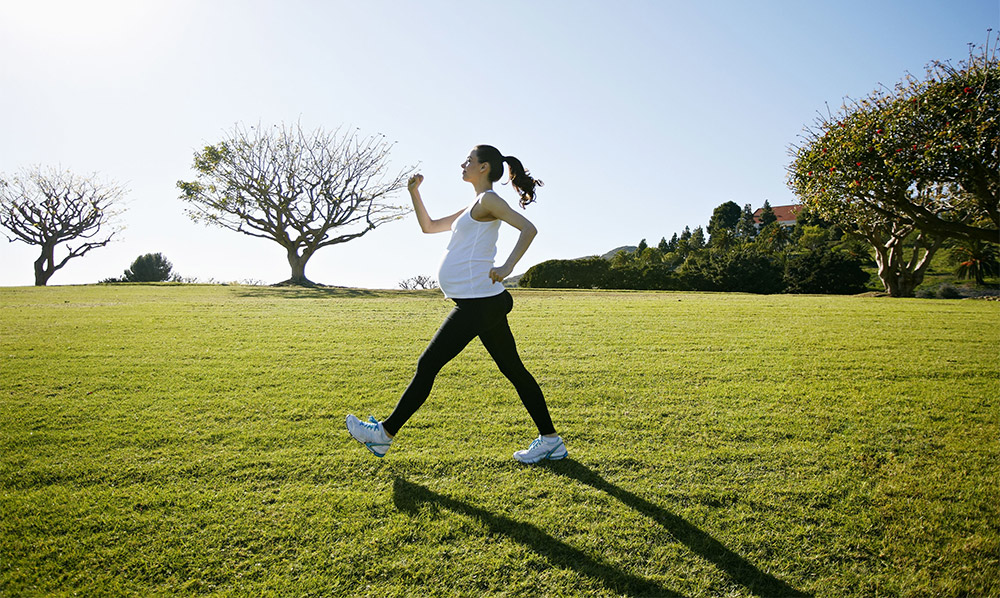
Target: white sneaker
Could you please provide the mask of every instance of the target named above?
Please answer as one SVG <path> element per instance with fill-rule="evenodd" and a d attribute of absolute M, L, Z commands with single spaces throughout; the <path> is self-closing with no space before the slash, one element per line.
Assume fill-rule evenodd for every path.
<path fill-rule="evenodd" d="M 389 449 L 392 441 L 388 436 L 380 422 L 373 417 L 369 417 L 369 422 L 362 422 L 352 414 L 349 414 L 346 419 L 346 426 L 349 432 L 354 439 L 363 444 L 377 457 L 382 458 Z"/>
<path fill-rule="evenodd" d="M 568 456 L 568 452 L 560 436 L 552 437 L 538 436 L 531 444 L 528 449 L 515 452 L 513 458 L 521 463 L 532 464 L 545 459 L 556 460 L 562 459 Z"/>

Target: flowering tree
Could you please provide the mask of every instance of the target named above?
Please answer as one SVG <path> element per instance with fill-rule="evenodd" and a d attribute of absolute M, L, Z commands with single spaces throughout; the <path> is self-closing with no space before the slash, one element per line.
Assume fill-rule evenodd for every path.
<path fill-rule="evenodd" d="M 116 184 L 99 182 L 95 176 L 85 177 L 66 171 L 33 167 L 6 179 L 0 176 L 0 225 L 8 231 L 7 237 L 11 242 L 19 241 L 40 247 L 40 255 L 34 263 L 35 286 L 45 286 L 55 272 L 65 266 L 70 259 L 82 256 L 93 249 L 107 245 L 118 231 L 111 223 L 128 191 Z M 57 257 L 57 247 L 64 244 L 65 254 Z"/>
<path fill-rule="evenodd" d="M 936 61 L 929 66 L 924 80 L 909 75 L 892 89 L 879 89 L 860 101 L 847 101 L 838 114 L 819 118 L 814 126 L 806 130 L 804 144 L 793 148 L 794 161 L 789 168 L 789 184 L 805 204 L 830 221 L 867 239 L 875 249 L 880 277 L 891 296 L 909 296 L 921 281 L 934 253 L 945 237 L 996 242 L 1000 232 L 1000 69 L 994 48 L 985 47 L 957 67 Z"/>
<path fill-rule="evenodd" d="M 181 198 L 193 207 L 187 212 L 193 219 L 255 237 L 272 240 L 285 249 L 291 270 L 290 284 L 311 285 L 305 274 L 305 265 L 320 248 L 353 240 L 408 212 L 406 208 L 387 203 L 385 198 L 403 187 L 411 171 L 388 173 L 388 156 L 391 146 L 380 137 L 361 138 L 354 134 L 329 133 L 319 130 L 308 133 L 299 127 L 275 127 L 270 131 L 237 125 L 222 142 L 206 147 L 195 155 L 194 166 L 197 175 L 194 181 L 176 183 L 182 192 Z"/>

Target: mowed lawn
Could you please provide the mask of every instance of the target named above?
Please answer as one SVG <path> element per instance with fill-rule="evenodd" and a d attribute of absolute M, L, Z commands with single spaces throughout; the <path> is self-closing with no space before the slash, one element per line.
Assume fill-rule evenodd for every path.
<path fill-rule="evenodd" d="M 539 466 L 521 466 L 510 458 L 536 434 L 515 393 L 477 342 L 444 369 L 428 401 L 381 461 L 349 438 L 342 424 L 345 414 L 386 416 L 411 376 L 416 359 L 450 307 L 439 293 L 173 285 L 0 288 L 0 596 L 839 596 L 986 596 L 1000 593 L 1000 302 L 808 296 L 516 290 L 511 322 L 526 364 L 541 384 L 571 459 Z"/>

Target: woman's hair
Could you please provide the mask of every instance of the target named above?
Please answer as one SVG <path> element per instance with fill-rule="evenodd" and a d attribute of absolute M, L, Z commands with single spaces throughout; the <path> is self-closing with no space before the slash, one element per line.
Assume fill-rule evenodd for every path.
<path fill-rule="evenodd" d="M 510 172 L 510 181 L 520 197 L 519 203 L 522 208 L 535 201 L 535 186 L 544 186 L 542 181 L 534 179 L 518 159 L 512 156 L 503 156 L 495 147 L 488 145 L 478 145 L 475 149 L 477 159 L 481 162 L 489 163 L 490 169 L 490 180 L 494 182 L 499 181 L 504 171 L 503 164 L 507 162 Z"/>

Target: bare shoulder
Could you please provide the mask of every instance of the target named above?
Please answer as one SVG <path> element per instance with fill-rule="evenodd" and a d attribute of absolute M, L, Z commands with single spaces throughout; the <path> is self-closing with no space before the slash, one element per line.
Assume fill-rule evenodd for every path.
<path fill-rule="evenodd" d="M 500 220 L 509 224 L 520 230 L 535 230 L 530 221 L 523 215 L 516 211 L 501 197 L 494 192 L 487 192 L 480 200 L 480 204 L 484 211 L 494 218 Z M 474 219 L 477 216 L 473 214 Z"/>
<path fill-rule="evenodd" d="M 492 214 L 498 218 L 501 214 L 511 210 L 509 204 L 498 194 L 494 191 L 487 191 L 481 198 L 479 203 Z"/>

